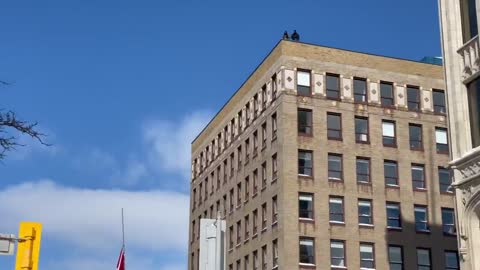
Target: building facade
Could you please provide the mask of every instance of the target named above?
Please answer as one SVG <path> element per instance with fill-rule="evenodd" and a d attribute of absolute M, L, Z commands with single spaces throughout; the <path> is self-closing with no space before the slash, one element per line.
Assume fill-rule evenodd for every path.
<path fill-rule="evenodd" d="M 449 114 L 449 122 L 451 138 L 451 166 L 454 170 L 454 186 L 456 190 L 457 222 L 459 229 L 459 249 L 461 256 L 461 269 L 470 270 L 480 269 L 480 75 L 480 47 L 478 33 L 478 15 L 480 11 L 480 0 L 439 0 L 441 28 L 446 85 L 448 92 Z"/>
<path fill-rule="evenodd" d="M 280 41 L 276 46 L 192 143 L 192 169 L 189 258 L 189 270 L 198 270 L 198 234 L 200 219 L 220 216 L 226 220 L 226 270 L 313 269 L 458 269 L 457 244 L 454 211 L 454 196 L 450 188 L 448 135 L 443 71 L 441 66 L 288 41 Z"/>

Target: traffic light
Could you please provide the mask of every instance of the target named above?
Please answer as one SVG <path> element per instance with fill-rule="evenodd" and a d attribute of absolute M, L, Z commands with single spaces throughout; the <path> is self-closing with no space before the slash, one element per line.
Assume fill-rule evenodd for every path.
<path fill-rule="evenodd" d="M 38 270 L 39 257 L 40 247 L 42 228 L 42 224 L 33 222 L 21 222 L 20 225 L 18 238 L 20 239 L 18 243 L 16 262 L 15 270 Z"/>

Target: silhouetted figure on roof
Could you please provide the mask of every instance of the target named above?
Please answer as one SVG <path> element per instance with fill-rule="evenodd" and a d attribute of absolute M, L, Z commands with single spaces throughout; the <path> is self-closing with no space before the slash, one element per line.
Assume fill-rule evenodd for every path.
<path fill-rule="evenodd" d="M 295 29 L 292 35 L 291 34 L 291 39 L 294 41 L 298 41 L 300 40 L 300 36 L 296 31 Z"/>
<path fill-rule="evenodd" d="M 289 39 L 289 35 L 287 31 L 284 31 L 283 38 L 283 40 L 288 40 Z"/>

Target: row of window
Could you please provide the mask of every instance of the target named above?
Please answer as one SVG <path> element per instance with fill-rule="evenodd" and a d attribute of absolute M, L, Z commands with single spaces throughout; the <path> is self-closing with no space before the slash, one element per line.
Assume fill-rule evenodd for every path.
<path fill-rule="evenodd" d="M 328 153 L 328 181 L 343 181 L 344 170 L 343 161 L 343 155 L 335 153 Z M 313 151 L 307 150 L 298 150 L 298 175 L 304 177 L 313 177 Z M 360 184 L 371 184 L 371 160 L 367 157 L 356 157 L 356 181 Z M 399 187 L 399 173 L 397 161 L 391 160 L 384 160 L 384 179 L 386 187 Z M 414 190 L 426 190 L 427 188 L 424 164 L 411 163 L 411 174 L 412 186 Z M 452 193 L 450 186 L 452 181 L 449 170 L 442 167 L 438 167 L 438 181 L 441 194 L 442 193 Z"/>
<path fill-rule="evenodd" d="M 258 255 L 259 255 L 257 250 L 253 251 L 251 257 L 252 261 L 250 266 L 250 255 L 244 256 L 243 261 L 243 269 L 242 266 L 242 260 L 240 259 L 235 262 L 235 269 L 233 263 L 229 265 L 229 270 L 252 270 L 250 269 L 259 270 L 267 270 L 268 261 L 267 252 L 267 245 L 263 245 L 260 250 L 261 254 L 261 262 Z M 272 269 L 278 269 L 278 240 L 276 239 L 272 241 L 271 251 L 272 253 Z"/>
<path fill-rule="evenodd" d="M 331 140 L 342 140 L 342 117 L 340 113 L 335 113 L 327 112 L 327 137 Z M 312 110 L 308 109 L 298 108 L 298 133 L 301 135 L 305 135 L 309 136 L 313 135 L 313 123 Z M 355 139 L 357 143 L 370 143 L 369 126 L 369 117 L 355 116 Z M 397 147 L 396 128 L 396 122 L 392 120 L 382 120 L 382 137 L 383 145 L 389 147 Z M 423 138 L 422 125 L 410 123 L 409 126 L 409 145 L 411 150 L 423 150 Z M 439 127 L 435 127 L 435 134 L 436 148 L 438 153 L 444 153 L 448 154 L 449 150 L 448 143 L 447 129 Z"/>
<path fill-rule="evenodd" d="M 330 264 L 332 269 L 347 268 L 346 247 L 344 240 L 332 240 L 330 242 Z M 300 256 L 300 264 L 305 265 L 315 265 L 315 238 L 301 237 L 299 242 Z M 360 242 L 359 246 L 360 262 L 360 269 L 375 269 L 375 247 L 374 243 L 364 242 Z M 404 256 L 403 247 L 398 245 L 388 245 L 388 258 L 390 270 L 404 270 Z M 433 264 L 431 256 L 431 250 L 427 248 L 416 248 L 417 258 L 417 270 L 428 270 L 433 269 Z M 458 259 L 458 255 L 456 251 L 444 251 L 445 270 L 452 270 L 459 269 Z"/>
<path fill-rule="evenodd" d="M 242 190 L 244 190 L 243 195 L 245 202 L 247 202 L 250 196 L 250 191 L 252 191 L 252 198 L 257 194 L 259 190 L 265 190 L 268 182 L 267 177 L 267 161 L 263 161 L 260 168 L 255 168 L 252 173 L 252 177 L 250 179 L 250 175 L 246 176 L 243 182 L 243 187 L 241 182 L 237 183 L 236 189 L 237 197 L 237 208 L 242 205 Z M 215 190 L 219 190 L 222 184 L 220 176 L 222 173 L 220 164 L 216 169 L 216 174 L 212 171 L 209 177 L 207 176 L 204 181 L 199 183 L 198 188 L 198 197 L 197 194 L 197 188 L 192 188 L 192 212 L 196 207 L 197 205 L 201 205 L 203 201 L 207 201 L 209 197 L 213 195 Z M 230 169 L 226 168 L 228 167 L 227 159 L 223 162 L 223 185 L 227 184 L 228 174 L 230 170 L 230 179 L 233 179 L 235 172 L 234 166 L 235 160 L 234 152 L 230 156 Z M 271 183 L 275 183 L 278 177 L 278 172 L 277 155 L 276 153 L 271 156 Z M 234 197 L 235 191 L 233 187 L 230 191 L 230 212 L 232 212 L 234 207 Z M 241 150 L 241 146 L 238 147 L 237 154 L 237 163 L 238 161 L 237 169 L 239 170 L 242 164 L 240 156 L 242 155 Z M 223 210 L 226 211 L 226 194 L 224 197 L 224 206 Z M 198 198 L 198 204 L 197 201 L 197 196 Z"/>
<path fill-rule="evenodd" d="M 265 111 L 270 102 L 274 101 L 277 98 L 277 89 L 278 91 L 276 73 L 271 78 L 271 89 L 267 89 L 267 84 L 264 85 L 259 92 L 254 95 L 251 101 L 247 102 L 246 104 L 237 114 L 222 130 L 200 154 L 198 157 L 193 160 L 192 168 L 193 172 L 192 178 L 194 178 L 210 165 L 230 144 L 234 142 L 235 138 L 239 136 L 249 125 Z M 271 123 L 272 125 L 272 137 L 275 138 L 277 129 L 276 118 L 276 114 L 273 114 Z M 266 123 L 264 123 L 265 127 L 264 131 L 266 132 Z M 265 140 L 266 136 L 263 137 Z"/>
<path fill-rule="evenodd" d="M 345 216 L 344 197 L 340 196 L 330 196 L 328 201 L 329 205 L 329 222 L 332 224 L 345 224 Z M 300 221 L 315 221 L 314 204 L 314 193 L 300 193 L 298 198 L 299 202 L 299 217 Z M 358 222 L 359 226 L 374 226 L 373 209 L 373 200 L 360 198 L 357 202 L 358 216 Z M 402 221 L 401 206 L 399 202 L 386 202 L 386 221 L 388 229 L 397 230 L 402 230 Z M 424 205 L 414 205 L 415 228 L 417 232 L 430 232 L 428 209 L 428 207 Z M 456 235 L 456 231 L 454 210 L 450 208 L 441 208 L 443 233 L 446 235 Z"/>
<path fill-rule="evenodd" d="M 312 87 L 311 70 L 297 70 L 297 94 L 304 96 L 312 96 Z M 340 101 L 341 97 L 340 76 L 337 74 L 326 74 L 326 98 Z M 353 90 L 354 102 L 359 103 L 368 103 L 368 88 L 367 79 L 355 77 L 353 80 Z M 395 101 L 394 86 L 392 82 L 380 81 L 380 99 L 382 107 L 395 107 Z M 407 85 L 407 106 L 409 110 L 416 111 L 421 111 L 421 98 L 419 86 Z M 433 106 L 435 113 L 446 114 L 446 109 L 445 94 L 443 90 L 434 89 L 432 92 Z"/>

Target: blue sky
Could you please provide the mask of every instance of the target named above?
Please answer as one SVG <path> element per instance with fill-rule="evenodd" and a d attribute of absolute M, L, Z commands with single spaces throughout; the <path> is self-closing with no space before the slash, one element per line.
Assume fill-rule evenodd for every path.
<path fill-rule="evenodd" d="M 436 1 L 347 0 L 341 1 L 136 1 L 112 0 L 94 1 L 26 0 L 22 1 L 0 1 L 0 79 L 11 82 L 11 86 L 0 88 L 1 97 L 0 108 L 15 109 L 21 118 L 39 121 L 53 147 L 43 147 L 26 138 L 19 138 L 28 146 L 10 154 L 0 167 L 0 232 L 16 233 L 19 220 L 31 220 L 43 222 L 45 226 L 41 257 L 41 269 L 113 269 L 120 249 L 120 208 L 125 206 L 127 217 L 127 264 L 130 268 L 169 270 L 186 269 L 187 250 L 189 150 L 190 142 L 213 115 L 233 93 L 279 40 L 284 30 L 298 30 L 302 41 L 385 55 L 418 60 L 425 56 L 441 55 Z M 12 269 L 12 257 L 0 257 L 0 269 Z"/>

